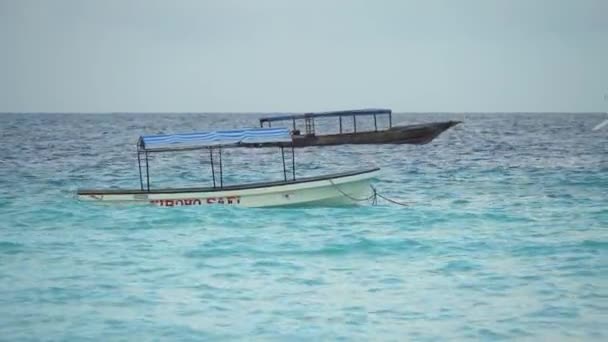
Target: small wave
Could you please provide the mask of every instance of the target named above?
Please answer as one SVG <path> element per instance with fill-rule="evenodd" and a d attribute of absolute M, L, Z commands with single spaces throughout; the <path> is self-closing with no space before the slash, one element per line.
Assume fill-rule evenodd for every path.
<path fill-rule="evenodd" d="M 548 244 L 542 243 L 525 245 L 516 247 L 513 251 L 513 255 L 524 256 L 534 256 L 562 254 L 566 252 L 575 252 L 579 253 L 583 252 L 604 250 L 608 249 L 608 242 L 604 241 L 586 240 L 577 243 L 573 242 L 556 244 Z M 577 261 L 567 258 L 565 259 L 569 261 Z"/>
<path fill-rule="evenodd" d="M 393 254 L 398 252 L 411 251 L 425 251 L 431 248 L 417 241 L 408 239 L 400 240 L 393 240 L 385 241 L 362 238 L 357 241 L 350 243 L 330 244 L 322 248 L 315 250 L 310 250 L 293 253 L 295 254 L 318 255 L 336 255 L 359 254 L 382 255 Z"/>
<path fill-rule="evenodd" d="M 466 272 L 480 269 L 480 265 L 464 260 L 454 260 L 456 261 L 451 261 L 446 264 L 438 269 L 437 270 L 441 272 L 445 272 L 449 273 L 456 272 Z"/>
<path fill-rule="evenodd" d="M 185 256 L 191 258 L 210 258 L 230 256 L 287 256 L 291 255 L 302 256 L 336 256 L 355 255 L 359 254 L 366 255 L 387 255 L 399 253 L 416 251 L 421 252 L 427 251 L 432 247 L 417 241 L 408 239 L 384 241 L 362 238 L 350 243 L 333 243 L 317 249 L 302 249 L 290 244 L 294 248 L 290 249 L 261 250 L 241 245 L 230 247 L 213 247 L 217 243 L 207 244 L 207 248 L 203 248 L 187 252 Z"/>
<path fill-rule="evenodd" d="M 26 247 L 23 244 L 5 241 L 0 241 L 0 253 L 9 254 L 16 254 L 24 252 Z"/>
<path fill-rule="evenodd" d="M 604 250 L 608 249 L 608 241 L 587 240 L 586 240 L 581 243 L 582 247 L 595 249 Z"/>

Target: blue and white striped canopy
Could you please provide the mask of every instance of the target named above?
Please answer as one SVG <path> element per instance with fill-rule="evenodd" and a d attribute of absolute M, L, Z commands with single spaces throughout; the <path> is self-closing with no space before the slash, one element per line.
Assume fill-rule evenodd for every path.
<path fill-rule="evenodd" d="M 254 128 L 248 129 L 218 131 L 180 134 L 175 134 L 148 136 L 140 136 L 139 145 L 141 149 L 149 151 L 191 149 L 201 147 L 217 146 L 236 145 L 243 143 L 262 143 L 285 142 L 291 142 L 291 135 L 289 129 L 285 128 Z"/>

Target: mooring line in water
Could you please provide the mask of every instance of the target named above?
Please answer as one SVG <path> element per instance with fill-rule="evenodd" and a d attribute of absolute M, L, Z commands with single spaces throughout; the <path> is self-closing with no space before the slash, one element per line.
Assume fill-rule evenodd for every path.
<path fill-rule="evenodd" d="M 329 182 L 344 196 L 355 202 L 366 202 L 371 200 L 373 206 L 377 205 L 377 198 L 379 197 L 385 200 L 394 204 L 407 207 L 408 204 L 391 199 L 379 193 L 376 188 L 371 185 L 370 186 L 372 193 L 369 197 L 365 198 L 357 198 L 350 195 L 345 192 L 341 189 L 329 178 Z"/>
<path fill-rule="evenodd" d="M 410 205 L 409 204 L 402 202 L 397 201 L 389 198 L 377 192 L 377 191 L 374 187 L 370 185 L 371 188 L 373 189 L 374 195 L 394 204 L 406 207 Z M 375 198 L 374 201 L 374 205 L 375 205 L 377 201 Z"/>

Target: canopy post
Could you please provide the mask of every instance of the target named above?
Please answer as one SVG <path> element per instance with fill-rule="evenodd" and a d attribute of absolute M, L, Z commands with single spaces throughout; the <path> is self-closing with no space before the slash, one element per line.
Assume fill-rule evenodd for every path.
<path fill-rule="evenodd" d="M 222 161 L 222 148 L 220 144 L 219 149 L 219 157 L 220 175 L 220 188 L 223 188 L 223 178 Z"/>
<path fill-rule="evenodd" d="M 374 127 L 376 132 L 378 131 L 377 124 L 377 119 L 376 114 L 373 114 L 374 120 Z"/>
<path fill-rule="evenodd" d="M 147 188 L 148 193 L 150 190 L 150 185 L 149 168 L 148 155 L 148 151 L 145 152 L 146 170 Z"/>
<path fill-rule="evenodd" d="M 293 131 L 297 130 L 296 129 L 296 122 L 295 118 L 292 119 Z"/>
<path fill-rule="evenodd" d="M 284 177 L 284 181 L 287 181 L 287 176 L 285 160 L 284 148 L 281 144 L 280 149 L 281 149 L 282 161 Z"/>
<path fill-rule="evenodd" d="M 339 131 L 341 135 L 343 131 L 342 122 L 342 117 L 340 114 L 339 119 Z"/>
<path fill-rule="evenodd" d="M 353 115 L 353 121 L 354 129 L 354 133 L 358 132 L 357 131 L 356 119 L 356 115 Z"/>
<path fill-rule="evenodd" d="M 212 175 L 213 183 L 213 187 L 216 188 L 216 182 L 214 168 L 213 156 L 212 147 L 209 147 L 210 160 L 211 164 Z"/>
<path fill-rule="evenodd" d="M 264 126 L 264 121 L 260 120 L 260 128 L 263 128 Z"/>
<path fill-rule="evenodd" d="M 141 155 L 140 157 L 141 152 L 138 147 L 137 155 L 138 163 L 139 176 L 140 182 L 140 188 L 142 191 L 144 190 L 142 173 L 141 160 Z"/>
<path fill-rule="evenodd" d="M 312 135 L 314 132 L 311 121 L 312 120 L 310 117 L 306 117 L 305 120 L 305 125 L 306 135 Z"/>
<path fill-rule="evenodd" d="M 389 116 L 389 128 L 392 128 L 392 112 L 388 114 Z"/>
<path fill-rule="evenodd" d="M 292 178 L 295 182 L 296 179 L 295 172 L 295 154 L 293 140 L 291 143 L 292 161 Z"/>

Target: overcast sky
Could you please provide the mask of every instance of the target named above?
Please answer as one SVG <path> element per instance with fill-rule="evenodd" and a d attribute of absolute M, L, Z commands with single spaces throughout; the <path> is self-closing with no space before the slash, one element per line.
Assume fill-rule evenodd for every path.
<path fill-rule="evenodd" d="M 608 0 L 447 0 L 343 1 L 321 0 L 291 1 L 282 0 L 232 1 L 177 0 L 173 1 L 135 0 L 0 0 L 0 112 L 293 112 L 375 107 L 387 107 L 399 112 L 607 111 L 608 103 L 603 96 L 608 93 Z"/>

